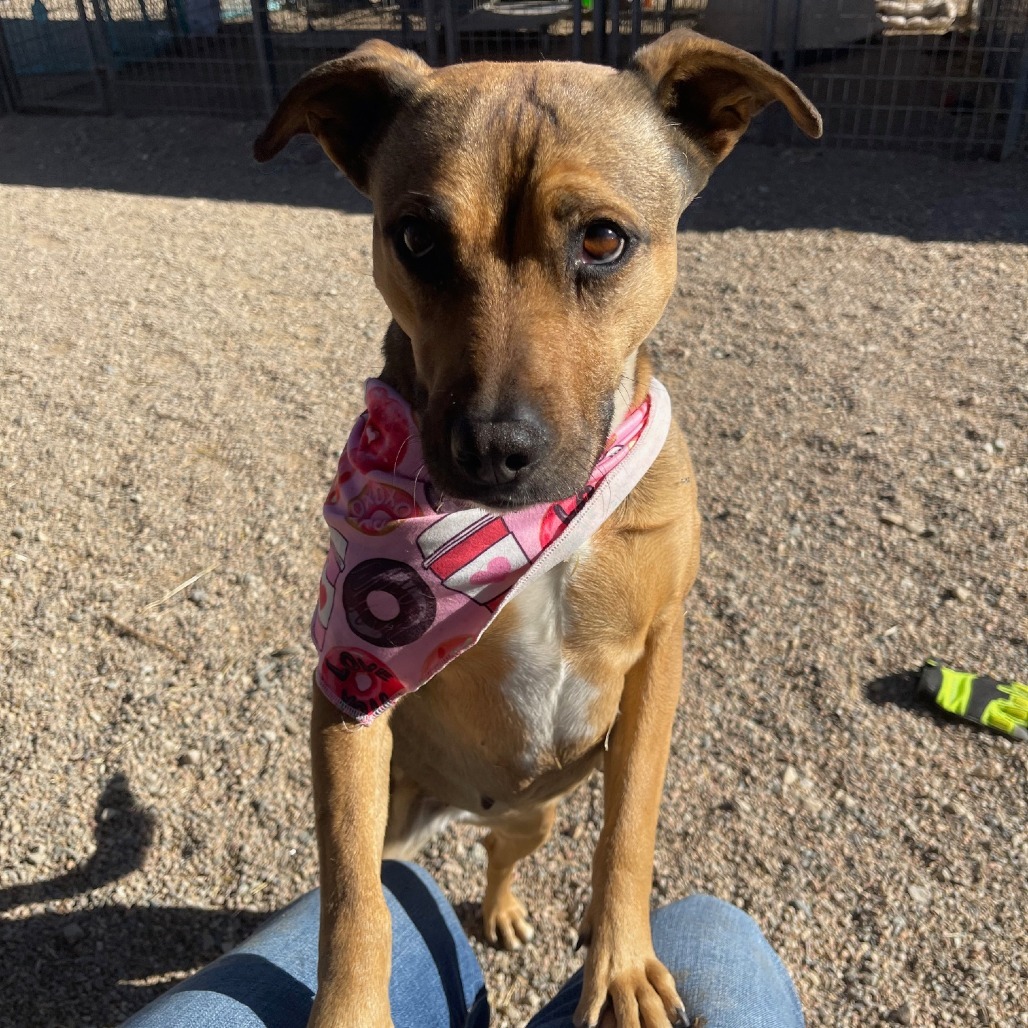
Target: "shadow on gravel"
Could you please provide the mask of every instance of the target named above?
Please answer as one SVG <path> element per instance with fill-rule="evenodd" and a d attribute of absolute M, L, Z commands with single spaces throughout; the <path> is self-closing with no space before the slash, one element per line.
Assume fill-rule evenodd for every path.
<path fill-rule="evenodd" d="M 959 729 L 992 735 L 992 730 L 945 713 L 918 692 L 919 668 L 876 678 L 865 683 L 864 690 L 866 698 L 877 706 L 894 706 L 936 723 L 940 728 Z"/>
<path fill-rule="evenodd" d="M 27 903 L 44 904 L 44 912 L 19 919 L 0 919 L 0 934 L 5 998 L 0 1023 L 27 1028 L 46 1025 L 115 1024 L 168 988 L 167 984 L 145 984 L 144 979 L 190 969 L 209 961 L 247 937 L 268 914 L 246 911 L 223 911 L 188 908 L 107 905 L 64 914 L 46 909 L 53 901 L 80 895 L 112 882 L 140 867 L 153 837 L 153 816 L 138 805 L 123 775 L 115 775 L 103 790 L 96 807 L 96 851 L 85 863 L 58 878 L 0 889 L 0 914 Z M 60 989 L 51 988 L 50 978 L 60 976 Z"/>
<path fill-rule="evenodd" d="M 910 710 L 918 714 L 931 717 L 941 722 L 945 719 L 938 713 L 933 713 L 933 708 L 918 696 L 917 688 L 919 669 L 912 669 L 876 678 L 865 683 L 864 690 L 867 699 L 878 706 L 896 706 L 906 710 Z"/>
<path fill-rule="evenodd" d="M 1028 182 L 1024 160 L 971 162 L 914 153 L 803 148 L 792 150 L 744 143 L 733 153 L 683 219 L 682 227 L 690 231 L 817 229 L 900 236 L 914 240 L 1028 242 Z M 263 124 L 202 118 L 46 117 L 10 116 L 0 118 L 0 184 L 84 189 L 159 196 L 325 208 L 367 215 L 371 206 L 328 161 L 310 137 L 300 137 L 270 164 L 258 165 L 251 158 L 251 145 Z"/>

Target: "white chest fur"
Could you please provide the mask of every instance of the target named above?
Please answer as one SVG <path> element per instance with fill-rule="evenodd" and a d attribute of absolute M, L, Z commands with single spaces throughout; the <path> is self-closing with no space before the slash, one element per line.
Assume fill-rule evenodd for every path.
<path fill-rule="evenodd" d="M 566 594 L 569 565 L 562 563 L 526 587 L 510 604 L 516 619 L 516 628 L 507 643 L 515 667 L 498 685 L 511 713 L 520 720 L 526 743 L 524 755 L 526 772 L 569 748 L 592 741 L 593 728 L 588 714 L 597 697 L 597 688 L 574 673 L 568 665 L 564 647 L 568 616 Z"/>

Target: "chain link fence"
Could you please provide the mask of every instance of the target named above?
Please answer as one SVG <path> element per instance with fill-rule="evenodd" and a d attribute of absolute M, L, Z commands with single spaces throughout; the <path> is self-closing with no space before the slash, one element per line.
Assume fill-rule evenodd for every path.
<path fill-rule="evenodd" d="M 374 36 L 417 51 L 433 66 L 480 58 L 500 60 L 575 59 L 623 66 L 634 49 L 675 27 L 691 26 L 762 56 L 798 81 L 826 117 L 825 145 L 930 149 L 959 156 L 1003 158 L 1028 155 L 1028 0 L 531 0 L 0 0 L 0 111 L 183 113 L 244 117 L 266 114 L 304 70 Z M 759 131 L 765 141 L 806 145 L 780 113 L 763 118 Z"/>

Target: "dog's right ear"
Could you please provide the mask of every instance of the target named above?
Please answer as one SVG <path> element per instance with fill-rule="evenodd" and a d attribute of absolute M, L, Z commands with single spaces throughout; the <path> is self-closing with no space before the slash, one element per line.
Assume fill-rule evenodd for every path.
<path fill-rule="evenodd" d="M 345 56 L 322 64 L 309 71 L 290 89 L 253 147 L 254 158 L 261 163 L 270 160 L 297 134 L 310 133 L 317 139 L 329 157 L 361 191 L 367 194 L 370 160 L 387 127 L 400 108 L 416 92 L 420 80 L 430 71 L 429 66 L 416 55 L 379 40 L 371 40 Z"/>

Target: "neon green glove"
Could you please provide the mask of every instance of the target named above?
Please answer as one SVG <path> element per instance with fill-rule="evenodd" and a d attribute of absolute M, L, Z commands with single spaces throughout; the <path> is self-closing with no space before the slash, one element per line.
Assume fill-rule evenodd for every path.
<path fill-rule="evenodd" d="M 949 668 L 930 658 L 922 668 L 919 681 L 919 690 L 931 697 L 940 708 L 967 720 L 987 726 L 1021 741 L 1028 741 L 1028 686 L 1020 682 L 1000 682 L 988 676 L 962 672 Z"/>

